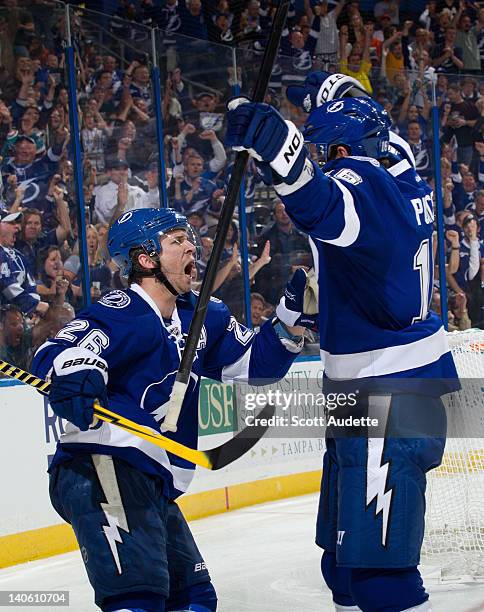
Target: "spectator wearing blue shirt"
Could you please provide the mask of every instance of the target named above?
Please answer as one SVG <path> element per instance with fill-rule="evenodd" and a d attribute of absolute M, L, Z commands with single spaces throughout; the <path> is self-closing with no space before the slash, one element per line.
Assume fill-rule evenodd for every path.
<path fill-rule="evenodd" d="M 129 86 L 129 92 L 133 98 L 141 98 L 145 101 L 149 113 L 152 109 L 152 97 L 150 75 L 147 65 L 138 65 L 133 69 L 132 76 L 132 80 Z"/>
<path fill-rule="evenodd" d="M 13 158 L 9 158 L 2 163 L 1 171 L 4 184 L 18 185 L 24 188 L 22 206 L 35 206 L 39 208 L 38 202 L 45 199 L 49 187 L 49 183 L 57 168 L 64 143 L 56 144 L 48 149 L 46 154 L 36 159 L 37 146 L 33 139 L 24 135 L 19 135 L 14 146 L 15 152 Z"/>
<path fill-rule="evenodd" d="M 11 213 L 5 210 L 0 210 L 0 304 L 10 303 L 15 305 L 25 314 L 37 313 L 44 314 L 48 308 L 48 304 L 41 301 L 36 289 L 35 281 L 28 272 L 21 253 L 14 248 L 15 240 L 21 220 L 22 213 L 18 212 Z"/>
<path fill-rule="evenodd" d="M 484 189 L 480 189 L 477 194 L 477 197 L 475 203 L 475 212 L 479 225 L 479 236 L 480 240 L 484 240 Z"/>
<path fill-rule="evenodd" d="M 462 227 L 465 237 L 461 240 L 459 249 L 460 261 L 459 268 L 454 275 L 449 275 L 449 284 L 452 289 L 457 292 L 468 290 L 470 282 L 479 274 L 484 255 L 484 242 L 480 240 L 478 234 L 479 226 L 475 215 L 469 215 L 463 222 Z"/>
<path fill-rule="evenodd" d="M 42 213 L 38 209 L 30 208 L 23 211 L 23 217 L 21 234 L 16 238 L 15 247 L 22 255 L 26 265 L 26 269 L 33 278 L 36 274 L 36 269 L 38 254 L 41 250 L 53 245 L 62 245 L 64 241 L 70 235 L 71 229 L 68 207 L 64 197 L 64 191 L 59 187 L 55 187 L 53 194 L 56 205 L 57 215 L 59 222 L 58 226 L 47 231 L 43 231 L 43 224 Z"/>
<path fill-rule="evenodd" d="M 462 182 L 457 182 L 453 191 L 453 201 L 457 211 L 466 209 L 467 210 L 474 210 L 477 193 L 477 187 L 475 177 L 471 172 L 467 171 L 462 175 Z"/>
<path fill-rule="evenodd" d="M 208 32 L 203 13 L 201 0 L 179 0 L 180 5 L 181 25 L 179 33 L 185 36 L 202 40 L 208 40 Z"/>
<path fill-rule="evenodd" d="M 410 121 L 407 130 L 408 135 L 407 139 L 416 161 L 416 168 L 419 175 L 426 179 L 432 176 L 431 151 L 429 146 L 427 140 L 422 138 L 422 132 L 418 121 Z"/>
<path fill-rule="evenodd" d="M 192 153 L 187 159 L 185 163 L 185 171 L 183 175 L 179 175 L 175 177 L 175 196 L 174 207 L 186 215 L 188 215 L 195 211 L 205 211 L 209 205 L 213 194 L 216 189 L 216 184 L 212 181 L 203 177 L 204 163 L 202 156 L 196 153 Z"/>

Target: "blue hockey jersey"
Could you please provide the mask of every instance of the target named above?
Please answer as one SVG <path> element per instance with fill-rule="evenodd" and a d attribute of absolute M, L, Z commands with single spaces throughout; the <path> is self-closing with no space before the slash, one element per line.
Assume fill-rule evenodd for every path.
<path fill-rule="evenodd" d="M 101 356 L 108 364 L 108 390 L 109 406 L 116 412 L 138 423 L 151 427 L 158 432 L 165 414 L 193 313 L 196 297 L 191 293 L 178 298 L 171 322 L 164 321 L 151 297 L 138 285 L 133 284 L 129 290 L 114 290 L 82 312 L 53 338 L 40 347 L 34 358 L 32 369 L 38 376 L 45 377 L 49 374 L 55 357 L 65 350 L 77 346 Z M 201 375 L 224 382 L 251 379 L 280 379 L 286 374 L 297 353 L 290 351 L 277 335 L 270 321 L 257 335 L 237 322 L 223 303 L 211 298 L 176 433 L 166 435 L 187 446 L 196 448 L 198 433 L 198 394 Z M 69 422 L 61 438 L 51 467 L 70 458 L 73 453 L 89 453 L 108 454 L 122 458 L 144 472 L 161 476 L 166 484 L 165 493 L 172 499 L 186 490 L 193 476 L 195 465 L 108 423 L 103 423 L 87 431 L 81 431 Z"/>
<path fill-rule="evenodd" d="M 36 284 L 34 279 L 29 272 L 28 267 L 21 254 L 17 249 L 0 246 L 0 304 L 6 304 L 11 303 L 19 307 L 24 314 L 29 314 L 35 310 L 40 301 L 40 297 L 37 292 Z"/>
<path fill-rule="evenodd" d="M 440 318 L 429 309 L 432 287 L 432 249 L 433 215 L 431 190 L 415 171 L 408 159 L 403 159 L 387 171 L 376 160 L 364 157 L 347 157 L 329 162 L 322 170 L 308 159 L 302 177 L 293 185 L 279 184 L 276 188 L 296 226 L 311 236 L 314 259 L 318 266 L 321 352 L 327 377 L 334 379 L 348 379 L 389 376 L 444 379 L 457 377 Z"/>

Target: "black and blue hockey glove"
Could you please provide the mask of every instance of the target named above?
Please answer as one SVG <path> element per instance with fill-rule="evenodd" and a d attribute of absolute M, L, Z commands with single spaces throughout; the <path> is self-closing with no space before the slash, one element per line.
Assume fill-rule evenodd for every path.
<path fill-rule="evenodd" d="M 93 404 L 96 398 L 102 406 L 107 407 L 107 392 L 106 388 L 108 377 L 106 361 L 90 351 L 78 347 L 65 350 L 54 359 L 53 366 L 51 389 L 49 395 L 49 401 L 54 412 L 58 416 L 71 422 L 81 430 L 86 431 L 92 425 L 94 418 Z"/>
<path fill-rule="evenodd" d="M 303 268 L 299 268 L 295 272 L 292 278 L 287 284 L 284 295 L 282 296 L 276 309 L 276 315 L 281 322 L 290 327 L 297 326 L 301 326 L 314 331 L 318 328 L 318 312 L 304 312 L 304 310 L 314 310 L 314 308 L 305 308 L 305 294 L 311 290 L 308 284 L 308 274 Z"/>
<path fill-rule="evenodd" d="M 291 121 L 286 121 L 274 107 L 264 103 L 254 103 L 243 97 L 237 97 L 228 102 L 226 145 L 238 151 L 247 149 L 264 171 L 264 162 L 269 164 L 273 172 L 285 183 L 292 184 L 299 178 L 303 170 L 307 153 L 301 133 Z"/>

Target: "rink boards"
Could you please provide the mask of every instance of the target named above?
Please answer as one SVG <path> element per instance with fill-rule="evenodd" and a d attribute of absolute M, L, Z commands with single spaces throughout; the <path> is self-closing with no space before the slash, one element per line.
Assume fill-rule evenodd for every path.
<path fill-rule="evenodd" d="M 1 380 L 0 406 L 3 426 L 0 430 L 1 465 L 0 482 L 1 497 L 0 512 L 0 568 L 69 551 L 77 548 L 71 527 L 62 523 L 52 508 L 48 496 L 48 464 L 63 425 L 53 414 L 46 400 L 32 389 L 14 381 Z M 324 444 L 323 438 L 264 438 L 246 455 L 235 463 L 217 472 L 198 469 L 189 490 L 179 501 L 185 516 L 190 520 L 228 511 L 258 503 L 309 493 L 318 490 L 321 476 L 321 461 Z M 233 406 L 230 389 L 212 381 L 204 381 L 201 389 L 199 412 L 201 449 L 217 446 L 231 436 Z M 287 376 L 293 385 L 295 380 L 303 392 L 308 380 L 322 375 L 319 360 L 301 359 L 294 363 Z"/>

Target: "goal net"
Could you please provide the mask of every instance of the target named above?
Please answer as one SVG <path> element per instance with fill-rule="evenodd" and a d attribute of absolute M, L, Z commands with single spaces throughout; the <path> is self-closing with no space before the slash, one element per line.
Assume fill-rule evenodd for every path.
<path fill-rule="evenodd" d="M 452 581 L 484 580 L 484 440 L 481 436 L 484 429 L 484 330 L 470 330 L 465 332 L 455 332 L 448 335 L 449 341 L 459 375 L 462 380 L 462 390 L 444 397 L 447 409 L 449 438 L 441 467 L 428 473 L 426 529 L 422 553 L 422 564 L 438 567 L 441 582 Z"/>

